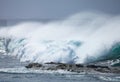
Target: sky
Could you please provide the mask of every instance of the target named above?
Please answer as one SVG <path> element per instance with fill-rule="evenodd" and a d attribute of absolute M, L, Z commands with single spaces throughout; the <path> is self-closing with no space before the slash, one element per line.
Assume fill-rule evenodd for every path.
<path fill-rule="evenodd" d="M 0 0 L 0 19 L 58 19 L 65 18 L 67 16 L 71 15 L 75 13 L 86 11 L 98 11 L 106 13 L 115 15 L 120 14 L 120 0 Z"/>

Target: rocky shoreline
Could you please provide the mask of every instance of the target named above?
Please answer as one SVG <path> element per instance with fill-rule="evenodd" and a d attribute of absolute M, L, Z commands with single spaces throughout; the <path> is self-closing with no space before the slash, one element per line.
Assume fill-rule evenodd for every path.
<path fill-rule="evenodd" d="M 57 70 L 61 69 L 62 70 L 66 70 L 71 72 L 75 72 L 79 73 L 84 72 L 93 72 L 108 73 L 120 73 L 120 67 L 116 67 L 106 66 L 99 65 L 91 64 L 86 65 L 82 64 L 72 64 L 58 63 L 51 62 L 49 63 L 42 64 L 36 63 L 31 63 L 26 66 L 24 66 L 28 69 L 34 69 L 49 70 Z"/>

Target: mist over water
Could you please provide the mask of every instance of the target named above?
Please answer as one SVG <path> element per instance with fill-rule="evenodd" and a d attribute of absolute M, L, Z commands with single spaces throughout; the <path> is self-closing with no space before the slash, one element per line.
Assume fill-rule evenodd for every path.
<path fill-rule="evenodd" d="M 110 49 L 115 43 L 120 41 L 120 16 L 112 16 L 112 15 L 95 12 L 94 13 L 90 12 L 83 12 L 70 16 L 63 20 L 54 21 L 48 22 L 50 23 L 31 22 L 27 22 L 19 24 L 18 25 L 5 27 L 0 29 L 0 37 L 5 40 L 3 41 L 5 48 L 5 50 L 8 56 L 9 55 L 15 56 L 22 61 L 26 61 L 43 63 L 50 62 L 72 63 L 85 63 L 90 58 L 94 59 L 92 61 L 99 59 L 100 56 L 104 55 L 109 52 Z"/>

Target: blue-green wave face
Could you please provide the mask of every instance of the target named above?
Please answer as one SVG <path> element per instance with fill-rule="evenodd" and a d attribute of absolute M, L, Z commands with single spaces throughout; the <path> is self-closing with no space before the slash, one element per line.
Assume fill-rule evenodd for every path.
<path fill-rule="evenodd" d="M 120 42 L 116 42 L 116 43 L 112 45 L 110 49 L 109 49 L 107 53 L 106 52 L 102 52 L 105 53 L 105 54 L 97 58 L 99 59 L 95 61 L 107 61 L 111 62 L 111 65 L 114 66 L 120 66 Z"/>
<path fill-rule="evenodd" d="M 116 66 L 120 66 L 120 42 L 116 43 L 115 46 L 114 44 L 110 50 L 109 54 L 108 52 L 108 57 L 106 57 L 110 60 L 112 60 L 113 64 L 111 65 Z"/>
<path fill-rule="evenodd" d="M 115 60 L 120 58 L 120 42 L 116 43 L 111 47 L 111 48 L 109 52 L 106 56 L 107 59 Z"/>

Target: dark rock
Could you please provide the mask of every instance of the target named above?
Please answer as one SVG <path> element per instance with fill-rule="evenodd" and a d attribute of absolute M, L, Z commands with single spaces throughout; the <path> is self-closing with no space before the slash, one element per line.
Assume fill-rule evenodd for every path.
<path fill-rule="evenodd" d="M 55 67 L 58 69 L 67 69 L 68 65 L 66 64 L 59 64 Z"/>
<path fill-rule="evenodd" d="M 54 62 L 46 62 L 48 63 L 44 63 L 47 64 L 57 64 Z"/>
<path fill-rule="evenodd" d="M 84 65 L 80 64 L 76 64 L 76 67 L 84 67 Z"/>
<path fill-rule="evenodd" d="M 109 69 L 109 67 L 108 66 L 104 66 L 96 65 L 88 65 L 85 67 L 92 68 L 105 68 Z"/>
<path fill-rule="evenodd" d="M 26 66 L 24 67 L 29 68 L 37 68 L 42 67 L 42 65 L 38 63 L 31 63 Z"/>
<path fill-rule="evenodd" d="M 98 68 L 98 66 L 94 65 L 88 65 L 85 67 L 90 68 Z"/>
<path fill-rule="evenodd" d="M 41 68 L 43 70 L 60 70 L 58 69 L 66 70 L 72 72 L 78 72 L 76 73 L 85 72 L 93 72 L 94 71 L 104 73 L 120 73 L 120 68 L 118 67 L 111 67 L 107 66 L 93 65 L 95 64 L 89 65 L 75 64 L 71 64 L 59 63 L 49 62 L 51 63 L 42 64 L 44 65 L 37 63 L 31 63 L 24 67 L 29 68 Z"/>

